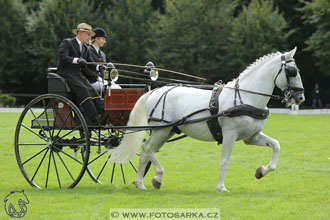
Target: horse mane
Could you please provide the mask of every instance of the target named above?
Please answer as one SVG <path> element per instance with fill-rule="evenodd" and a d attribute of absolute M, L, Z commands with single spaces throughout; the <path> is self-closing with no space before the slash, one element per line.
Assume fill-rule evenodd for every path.
<path fill-rule="evenodd" d="M 243 77 L 249 73 L 253 68 L 262 63 L 264 63 L 264 62 L 269 60 L 269 59 L 281 54 L 282 53 L 278 51 L 273 53 L 267 54 L 257 59 L 244 70 L 239 74 L 238 78 Z"/>

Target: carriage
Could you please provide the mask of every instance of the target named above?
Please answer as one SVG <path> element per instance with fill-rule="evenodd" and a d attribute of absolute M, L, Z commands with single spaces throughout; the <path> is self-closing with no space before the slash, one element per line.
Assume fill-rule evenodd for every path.
<path fill-rule="evenodd" d="M 95 182 L 102 183 L 109 163 L 114 161 L 110 174 L 112 183 L 116 164 L 119 163 L 123 181 L 126 182 L 122 161 L 127 163 L 137 173 L 135 182 L 136 188 L 145 189 L 143 178 L 150 166 L 150 161 L 155 169 L 156 175 L 152 180 L 153 187 L 159 189 L 162 183 L 163 169 L 154 154 L 160 149 L 165 142 L 188 136 L 192 138 L 204 141 L 216 141 L 222 145 L 221 164 L 220 174 L 216 188 L 219 192 L 228 191 L 224 184 L 225 173 L 229 165 L 229 161 L 234 143 L 239 140 L 243 140 L 247 144 L 271 147 L 273 152 L 271 160 L 268 165 L 259 167 L 256 171 L 255 177 L 259 179 L 275 169 L 280 148 L 278 141 L 262 133 L 262 129 L 269 114 L 267 104 L 270 98 L 279 99 L 288 106 L 292 104 L 301 104 L 304 100 L 304 90 L 299 71 L 293 59 L 296 49 L 283 53 L 278 52 L 263 56 L 248 67 L 236 78 L 224 85 L 220 83 L 209 85 L 204 84 L 206 79 L 172 71 L 167 71 L 199 80 L 196 82 L 177 79 L 169 79 L 158 77 L 158 70 L 164 70 L 155 67 L 150 63 L 145 66 L 141 66 L 125 64 L 114 64 L 132 67 L 144 68 L 150 76 L 149 82 L 155 82 L 158 78 L 165 83 L 171 81 L 175 83 L 144 93 L 151 88 L 150 84 L 129 84 L 130 88 L 114 89 L 108 86 L 104 91 L 105 109 L 98 126 L 88 126 L 84 118 L 84 110 L 77 107 L 69 98 L 69 92 L 64 80 L 51 70 L 48 74 L 50 94 L 41 95 L 30 102 L 25 108 L 18 121 L 15 136 L 15 149 L 18 165 L 27 181 L 33 186 L 37 187 L 53 185 L 72 188 L 76 186 L 86 171 Z M 117 77 L 117 71 L 113 64 L 109 63 L 104 79 L 115 81 Z M 131 160 L 135 155 L 142 144 L 138 169 L 136 169 Z M 272 94 L 276 86 L 284 92 L 284 97 Z M 125 69 L 124 73 L 135 74 L 140 77 L 132 77 L 136 80 L 145 75 Z M 152 130 L 147 141 L 144 140 L 146 130 Z M 180 136 L 169 140 L 175 133 L 185 133 Z"/>
<path fill-rule="evenodd" d="M 126 184 L 125 169 L 137 172 L 133 162 L 129 161 L 128 165 L 107 162 L 111 156 L 106 152 L 111 148 L 117 147 L 121 142 L 132 108 L 141 95 L 151 89 L 152 84 L 158 80 L 158 70 L 151 61 L 145 66 L 122 64 L 131 68 L 145 68 L 142 73 L 120 69 L 116 69 L 112 63 L 107 64 L 103 79 L 110 84 L 105 87 L 101 94 L 104 100 L 104 111 L 100 118 L 100 123 L 96 126 L 91 126 L 86 123 L 83 109 L 74 103 L 70 98 L 70 89 L 63 78 L 56 73 L 56 68 L 48 68 L 47 72 L 48 84 L 48 94 L 39 96 L 26 105 L 19 119 L 15 134 L 15 149 L 17 162 L 23 175 L 30 185 L 37 188 L 62 187 L 73 188 L 78 184 L 86 171 L 93 181 L 100 183 L 108 181 L 112 183 L 115 177 L 116 166 L 120 170 L 117 176 L 121 176 L 123 183 Z M 115 89 L 110 85 L 118 80 L 119 71 L 130 73 L 119 77 L 148 82 L 144 84 L 120 84 Z M 189 82 L 160 77 L 162 82 Z M 150 162 L 145 172 L 149 172 Z M 135 73 L 138 77 L 131 76 Z"/>

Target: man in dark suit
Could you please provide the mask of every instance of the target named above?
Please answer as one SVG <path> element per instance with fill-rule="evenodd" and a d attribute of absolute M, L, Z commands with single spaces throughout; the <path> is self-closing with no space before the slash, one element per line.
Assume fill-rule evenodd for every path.
<path fill-rule="evenodd" d="M 95 125 L 99 123 L 99 115 L 104 111 L 104 103 L 99 95 L 90 84 L 87 78 L 93 79 L 97 80 L 98 75 L 94 72 L 104 68 L 104 66 L 94 65 L 87 65 L 87 62 L 92 62 L 93 60 L 87 46 L 85 45 L 95 34 L 92 30 L 91 26 L 85 23 L 81 23 L 72 32 L 77 36 L 74 38 L 66 39 L 61 42 L 58 52 L 59 53 L 57 69 L 57 73 L 65 79 L 72 92 L 73 100 L 78 106 L 82 106 L 86 121 L 88 125 Z"/>

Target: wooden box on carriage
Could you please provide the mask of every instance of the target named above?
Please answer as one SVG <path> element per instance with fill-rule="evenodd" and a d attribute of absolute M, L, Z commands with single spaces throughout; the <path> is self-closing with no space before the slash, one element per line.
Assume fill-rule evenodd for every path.
<path fill-rule="evenodd" d="M 105 92 L 104 99 L 104 112 L 101 119 L 101 124 L 110 124 L 118 126 L 123 126 L 127 124 L 129 117 L 129 115 L 134 106 L 137 101 L 145 92 L 145 88 L 124 88 L 122 89 L 109 89 Z"/>

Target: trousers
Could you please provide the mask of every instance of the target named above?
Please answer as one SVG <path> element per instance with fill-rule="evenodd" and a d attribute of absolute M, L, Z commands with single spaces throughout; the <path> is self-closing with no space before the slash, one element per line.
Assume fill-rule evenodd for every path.
<path fill-rule="evenodd" d="M 98 98 L 96 99 L 87 99 L 81 106 L 83 107 L 86 123 L 87 121 L 87 125 L 98 125 L 99 123 L 100 117 L 104 110 L 104 102 L 102 99 Z"/>

